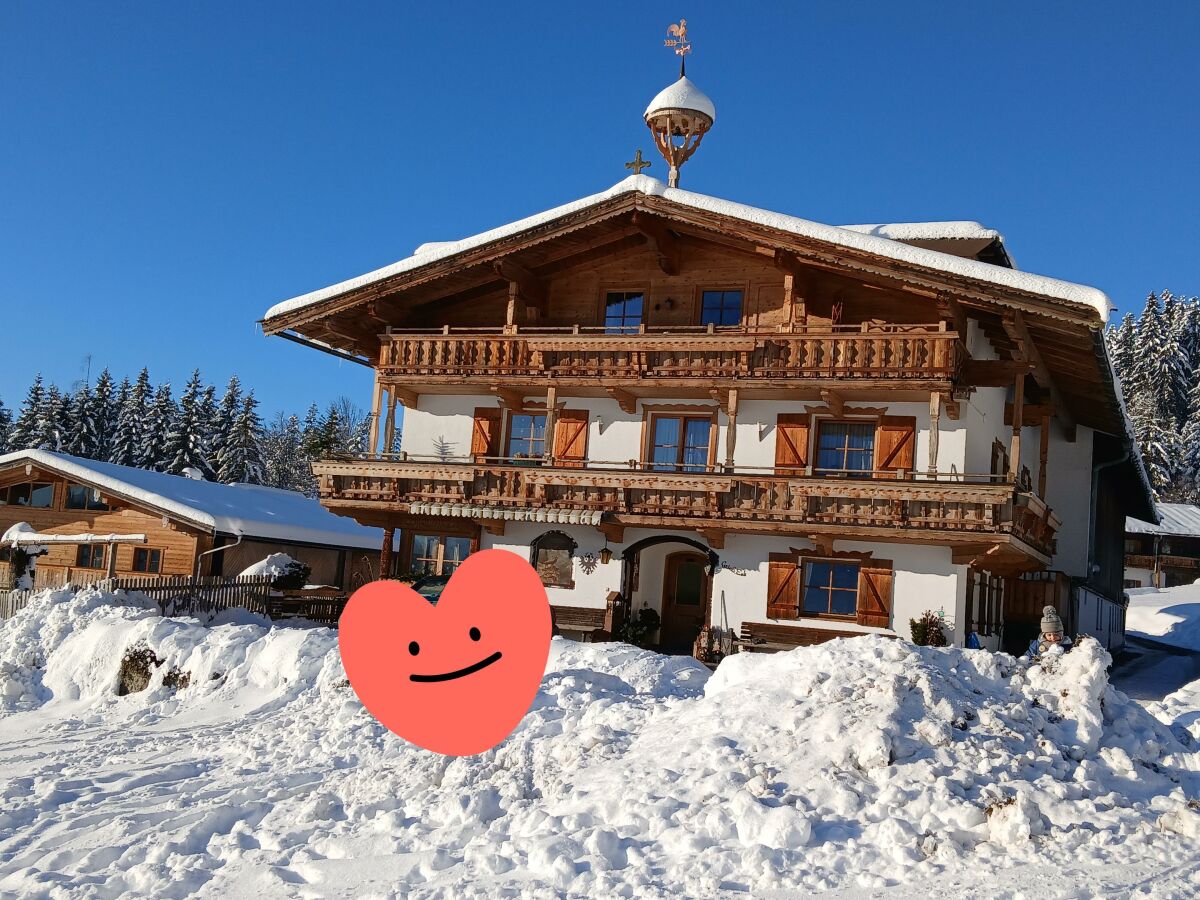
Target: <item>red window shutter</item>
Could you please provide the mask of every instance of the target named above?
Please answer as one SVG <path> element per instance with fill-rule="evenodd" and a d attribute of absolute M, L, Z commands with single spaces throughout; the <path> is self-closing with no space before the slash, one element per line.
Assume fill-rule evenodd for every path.
<path fill-rule="evenodd" d="M 891 627 L 891 615 L 894 577 L 892 561 L 868 559 L 860 565 L 856 617 L 857 623 L 865 626 L 885 628 Z"/>
<path fill-rule="evenodd" d="M 804 470 L 808 464 L 808 456 L 810 425 L 810 416 L 806 414 L 779 414 L 777 418 L 776 435 L 776 469 L 793 472 Z"/>
<path fill-rule="evenodd" d="M 563 409 L 558 414 L 555 421 L 554 456 L 557 464 L 567 467 L 583 467 L 586 456 L 588 424 L 588 414 L 586 410 Z"/>
<path fill-rule="evenodd" d="M 768 618 L 795 619 L 799 617 L 799 567 L 792 554 L 771 553 L 768 562 L 768 581 L 767 614 Z"/>
<path fill-rule="evenodd" d="M 475 409 L 471 451 L 472 456 L 484 456 L 495 457 L 500 455 L 499 441 L 500 437 L 500 408 L 479 407 Z"/>
<path fill-rule="evenodd" d="M 916 418 L 911 416 L 885 416 L 881 418 L 876 437 L 876 470 L 880 472 L 904 472 L 909 473 L 913 471 L 916 434 Z"/>

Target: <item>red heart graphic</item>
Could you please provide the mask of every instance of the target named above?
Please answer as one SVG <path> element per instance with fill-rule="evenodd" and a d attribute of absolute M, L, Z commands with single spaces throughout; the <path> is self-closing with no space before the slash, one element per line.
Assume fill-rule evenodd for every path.
<path fill-rule="evenodd" d="M 505 550 L 490 549 L 471 554 L 454 573 L 434 606 L 406 585 L 388 581 L 372 582 L 353 593 L 339 621 L 339 644 L 345 671 L 360 701 L 388 729 L 418 746 L 447 755 L 469 755 L 482 752 L 504 741 L 528 711 L 545 670 L 552 627 L 547 594 L 535 570 L 522 557 Z"/>

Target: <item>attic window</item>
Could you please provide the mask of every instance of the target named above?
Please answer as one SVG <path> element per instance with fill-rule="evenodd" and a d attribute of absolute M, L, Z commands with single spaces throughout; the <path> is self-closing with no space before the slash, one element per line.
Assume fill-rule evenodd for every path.
<path fill-rule="evenodd" d="M 0 489 L 0 505 L 9 505 L 36 508 L 51 508 L 53 504 L 53 484 L 47 483 L 31 483 L 27 482 Z"/>
<path fill-rule="evenodd" d="M 110 506 L 103 500 L 98 489 L 76 484 L 70 484 L 67 489 L 66 508 L 76 510 L 97 510 L 102 511 L 109 510 Z"/>

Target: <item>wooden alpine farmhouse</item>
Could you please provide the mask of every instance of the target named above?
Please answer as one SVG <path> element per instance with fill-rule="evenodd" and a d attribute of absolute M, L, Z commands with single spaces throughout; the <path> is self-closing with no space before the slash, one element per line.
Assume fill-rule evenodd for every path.
<path fill-rule="evenodd" d="M 765 649 L 878 630 L 909 638 L 909 620 L 928 609 L 942 613 L 954 644 L 975 633 L 985 646 L 999 647 L 1007 621 L 1017 643 L 1048 581 L 1066 593 L 1084 586 L 1121 616 L 1124 517 L 1156 517 L 1102 339 L 1110 300 L 1097 290 L 1015 270 L 1000 234 L 970 221 L 834 227 L 683 190 L 643 175 L 639 153 L 634 174 L 607 190 L 460 241 L 424 245 L 398 263 L 272 307 L 262 329 L 375 370 L 371 454 L 318 462 L 321 502 L 332 511 L 402 535 L 398 568 L 448 574 L 469 551 L 496 546 L 526 555 L 541 574 L 560 621 L 577 630 L 602 629 L 646 606 L 661 613 L 660 648 L 709 656 L 740 646 Z M 644 116 L 677 184 L 680 167 L 715 121 L 715 106 L 683 76 L 654 100 Z M 403 407 L 402 452 L 384 453 L 391 445 Z"/>
<path fill-rule="evenodd" d="M 382 532 L 331 514 L 300 493 L 247 484 L 228 485 L 75 457 L 52 451 L 33 449 L 0 455 L 0 536 L 19 523 L 27 523 L 35 533 L 52 537 L 36 566 L 37 586 L 92 582 L 107 577 L 234 576 L 273 553 L 284 553 L 310 566 L 310 582 L 348 589 L 376 579 Z M 0 547 L 0 587 L 9 587 L 11 547 Z"/>

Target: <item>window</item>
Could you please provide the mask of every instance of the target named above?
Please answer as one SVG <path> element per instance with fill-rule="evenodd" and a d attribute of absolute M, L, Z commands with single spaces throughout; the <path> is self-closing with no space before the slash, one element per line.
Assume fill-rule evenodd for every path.
<path fill-rule="evenodd" d="M 72 484 L 67 487 L 66 508 L 77 510 L 109 510 L 109 505 L 102 500 L 99 490 L 81 485 Z"/>
<path fill-rule="evenodd" d="M 411 569 L 430 575 L 450 575 L 471 551 L 471 538 L 440 535 L 417 535 L 413 536 L 411 555 Z"/>
<path fill-rule="evenodd" d="M 814 560 L 805 562 L 802 602 L 802 611 L 808 615 L 820 615 L 854 617 L 857 611 L 859 564 L 833 561 Z"/>
<path fill-rule="evenodd" d="M 34 508 L 51 508 L 53 504 L 53 485 L 49 483 L 26 483 L 0 488 L 0 505 L 10 505 Z"/>
<path fill-rule="evenodd" d="M 708 467 L 710 437 L 712 422 L 711 417 L 694 417 L 663 415 L 656 415 L 653 419 L 652 442 L 650 453 L 651 468 L 658 471 L 704 472 Z"/>
<path fill-rule="evenodd" d="M 578 544 L 562 531 L 551 531 L 537 537 L 531 544 L 531 562 L 545 586 L 574 588 L 572 558 Z"/>
<path fill-rule="evenodd" d="M 644 293 L 640 291 L 634 292 L 607 292 L 605 303 L 605 331 L 610 334 L 631 333 L 638 332 L 643 320 Z"/>
<path fill-rule="evenodd" d="M 865 423 L 830 421 L 820 421 L 818 429 L 818 439 L 815 470 L 817 474 L 842 474 L 848 472 L 873 472 L 875 428 L 874 423 Z"/>
<path fill-rule="evenodd" d="M 701 314 L 701 324 L 706 325 L 710 324 L 720 326 L 741 324 L 742 312 L 742 301 L 743 293 L 739 290 L 722 291 L 716 290 L 707 290 L 702 293 Z"/>
<path fill-rule="evenodd" d="M 162 551 L 158 549 L 142 548 L 134 548 L 133 565 L 133 571 L 151 573 L 161 573 Z"/>
<path fill-rule="evenodd" d="M 1140 547 L 1140 541 L 1137 539 L 1125 539 L 1125 554 L 1138 554 Z"/>
<path fill-rule="evenodd" d="M 514 458 L 525 458 L 542 459 L 545 450 L 546 415 L 513 414 L 509 420 L 508 456 Z"/>
<path fill-rule="evenodd" d="M 98 544 L 86 545 L 79 545 L 77 549 L 76 566 L 81 568 L 100 569 L 105 567 L 105 546 Z"/>

